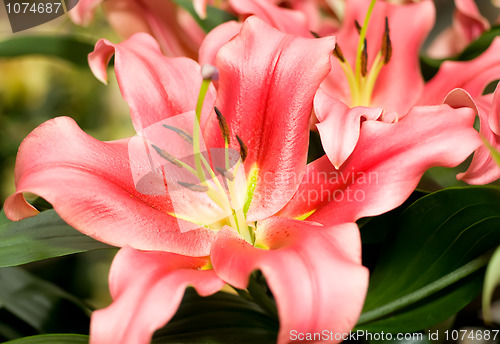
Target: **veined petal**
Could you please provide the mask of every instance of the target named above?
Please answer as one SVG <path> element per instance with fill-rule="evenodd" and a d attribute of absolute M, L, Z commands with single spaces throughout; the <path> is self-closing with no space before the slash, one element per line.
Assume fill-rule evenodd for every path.
<path fill-rule="evenodd" d="M 218 26 L 209 32 L 203 42 L 200 48 L 199 55 L 199 61 L 200 65 L 207 64 L 215 65 L 215 61 L 217 53 L 221 47 L 229 41 L 239 33 L 241 29 L 242 24 L 238 22 L 234 21 L 230 21 L 222 24 Z"/>
<path fill-rule="evenodd" d="M 143 129 L 166 118 L 184 113 L 195 109 L 202 80 L 200 68 L 196 62 L 187 58 L 168 58 L 163 55 L 156 41 L 149 35 L 140 33 L 119 44 L 113 44 L 103 39 L 99 40 L 93 53 L 89 54 L 89 63 L 90 67 L 98 79 L 104 82 L 107 78 L 106 67 L 114 53 L 115 57 L 115 69 L 117 78 L 123 97 L 129 105 L 132 119 L 135 129 L 139 132 Z M 203 112 L 206 117 L 211 110 L 215 97 L 215 90 L 211 86 L 205 99 Z M 203 128 L 205 119 L 202 119 Z"/>
<path fill-rule="evenodd" d="M 360 314 L 368 284 L 368 270 L 361 265 L 361 249 L 359 232 L 355 224 L 346 224 L 330 227 L 324 227 L 302 221 L 272 218 L 258 224 L 257 243 L 270 249 L 256 248 L 244 241 L 233 230 L 223 229 L 219 233 L 211 254 L 212 263 L 217 274 L 230 284 L 239 288 L 246 288 L 250 274 L 255 270 L 261 270 L 276 300 L 280 321 L 280 330 L 278 336 L 278 343 L 289 343 L 291 333 L 320 332 L 327 329 L 336 334 L 348 333 L 355 324 Z M 332 337 L 332 343 L 341 341 Z"/>
<path fill-rule="evenodd" d="M 322 91 L 320 89 L 315 98 L 315 113 L 321 123 L 316 124 L 320 135 L 323 148 L 331 162 L 338 169 L 351 154 L 358 140 L 362 121 L 367 120 L 377 120 L 382 114 L 382 109 L 362 107 L 356 107 L 351 109 L 342 102 L 332 98 Z"/>
<path fill-rule="evenodd" d="M 491 82 L 500 78 L 500 38 L 496 38 L 487 50 L 478 57 L 470 61 L 463 62 L 449 61 L 445 61 L 441 66 L 438 72 L 426 85 L 418 103 L 422 105 L 431 105 L 440 104 L 451 90 L 455 88 L 463 88 L 474 98 L 481 96 L 486 86 Z"/>
<path fill-rule="evenodd" d="M 427 169 L 434 166 L 452 167 L 457 165 L 470 155 L 481 143 L 478 133 L 473 129 L 474 111 L 468 108 L 453 109 L 447 105 L 427 107 L 415 107 L 400 121 L 394 124 L 375 121 L 367 121 L 362 124 L 359 140 L 351 155 L 337 171 L 325 156 L 311 163 L 301 186 L 290 203 L 280 212 L 279 216 L 302 217 L 312 213 L 308 219 L 326 224 L 331 224 L 355 221 L 361 217 L 378 215 L 397 207 L 410 195 Z"/>
<path fill-rule="evenodd" d="M 256 17 L 250 17 L 243 25 L 241 33 L 219 50 L 216 65 L 220 72 L 217 106 L 225 117 L 231 131 L 231 146 L 239 151 L 238 142 L 235 137 L 239 136 L 248 148 L 248 155 L 245 161 L 245 169 L 247 174 L 254 168 L 258 168 L 258 177 L 252 203 L 246 219 L 252 221 L 268 217 L 282 208 L 293 195 L 300 182 L 300 177 L 305 168 L 308 142 L 309 123 L 314 95 L 323 79 L 329 71 L 331 52 L 334 46 L 334 38 L 310 39 L 284 34 L 269 26 Z M 223 147 L 223 142 L 215 118 L 211 118 L 205 131 L 205 138 L 208 147 Z"/>
<path fill-rule="evenodd" d="M 19 220 L 27 216 L 35 215 L 36 211 L 24 201 L 22 192 L 30 192 L 40 196 L 49 201 L 60 216 L 74 228 L 101 241 L 117 246 L 129 245 L 139 249 L 160 250 L 199 256 L 208 255 L 214 235 L 211 231 L 204 229 L 181 233 L 179 229 L 178 220 L 168 214 L 172 211 L 172 204 L 168 194 L 158 195 L 148 195 L 138 192 L 131 173 L 128 140 L 101 142 L 85 134 L 71 118 L 61 117 L 46 122 L 32 132 L 22 143 L 17 157 L 16 168 L 16 193 L 7 199 L 4 209 L 7 216 L 13 220 Z"/>
<path fill-rule="evenodd" d="M 308 27 L 305 15 L 299 11 L 283 8 L 278 6 L 267 0 L 247 0 L 243 1 L 239 0 L 229 0 L 231 8 L 237 13 L 241 15 L 255 15 L 270 25 L 276 28 L 282 32 L 305 37 L 312 37 Z"/>
<path fill-rule="evenodd" d="M 183 256 L 162 252 L 150 252 L 138 251 L 128 247 L 123 247 L 117 254 L 111 267 L 109 281 L 113 303 L 106 308 L 93 313 L 91 322 L 90 339 L 90 344 L 102 344 L 115 343 L 146 344 L 150 342 L 154 332 L 166 324 L 174 315 L 181 302 L 186 287 L 191 284 L 201 296 L 207 296 L 220 290 L 226 284 L 216 276 L 213 270 L 199 270 L 208 263 L 208 258 L 196 258 Z"/>
<path fill-rule="evenodd" d="M 498 122 L 498 118 L 500 115 L 500 90 L 498 85 L 495 93 L 480 97 L 474 101 L 477 106 L 477 110 L 480 120 L 480 133 L 484 139 L 488 141 L 491 146 L 496 149 L 500 149 L 500 136 L 496 134 L 494 124 Z M 482 144 L 475 152 L 470 165 L 466 172 L 458 175 L 457 178 L 462 180 L 470 184 L 476 184 L 480 185 L 490 183 L 500 178 L 500 168 L 491 156 L 489 149 Z"/>

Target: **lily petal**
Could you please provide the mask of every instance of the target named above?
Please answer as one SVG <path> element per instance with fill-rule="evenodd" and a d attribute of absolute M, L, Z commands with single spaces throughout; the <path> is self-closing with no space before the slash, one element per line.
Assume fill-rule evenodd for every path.
<path fill-rule="evenodd" d="M 213 270 L 199 270 L 208 263 L 208 258 L 196 258 L 183 256 L 162 252 L 150 252 L 138 251 L 128 247 L 123 247 L 117 254 L 112 264 L 109 279 L 111 294 L 114 302 L 106 308 L 93 313 L 90 332 L 91 344 L 121 343 L 126 344 L 146 344 L 150 342 L 154 332 L 166 324 L 174 315 L 181 302 L 186 287 L 191 284 L 201 296 L 208 296 L 220 290 L 226 284 L 216 276 Z"/>
<path fill-rule="evenodd" d="M 71 18 L 76 24 L 84 26 L 88 25 L 92 20 L 96 9 L 103 0 L 79 0 L 76 6 L 72 10 L 68 12 Z"/>
<path fill-rule="evenodd" d="M 138 192 L 132 176 L 129 157 L 128 140 L 101 142 L 85 134 L 71 118 L 60 117 L 46 122 L 32 132 L 21 144 L 16 163 L 16 192 L 7 199 L 4 207 L 5 213 L 11 220 L 18 220 L 37 213 L 23 198 L 23 192 L 30 192 L 42 197 L 52 204 L 59 215 L 69 224 L 80 231 L 100 241 L 117 246 L 129 245 L 138 249 L 161 250 L 197 256 L 208 255 L 214 235 L 210 230 L 201 229 L 184 233 L 179 232 L 178 219 L 168 215 L 172 210 L 172 203 L 168 195 L 148 195 Z"/>
<path fill-rule="evenodd" d="M 480 133 L 484 139 L 488 141 L 491 146 L 496 149 L 500 149 L 500 137 L 495 131 L 496 127 L 494 123 L 498 123 L 498 117 L 500 117 L 500 88 L 497 86 L 495 93 L 480 97 L 474 101 L 477 106 L 477 110 L 480 120 Z M 458 175 L 457 178 L 462 180 L 470 184 L 474 184 L 481 185 L 490 183 L 500 178 L 500 168 L 492 157 L 489 150 L 486 146 L 482 145 L 475 151 L 470 165 L 466 172 Z"/>
<path fill-rule="evenodd" d="M 487 50 L 478 57 L 470 61 L 463 62 L 449 61 L 445 61 L 441 66 L 438 72 L 426 85 L 418 103 L 422 105 L 433 105 L 440 104 L 444 99 L 450 90 L 457 88 L 462 88 L 468 92 L 474 99 L 482 95 L 485 88 L 489 83 L 500 78 L 500 38 L 496 38 Z"/>
<path fill-rule="evenodd" d="M 255 248 L 240 238 L 235 231 L 228 229 L 221 230 L 213 247 L 211 255 L 212 263 L 218 276 L 239 288 L 246 288 L 250 274 L 255 270 L 261 270 L 276 300 L 280 321 L 280 328 L 278 336 L 278 343 L 288 343 L 292 333 L 320 332 L 325 329 L 331 330 L 334 334 L 346 334 L 354 326 L 361 311 L 368 284 L 368 270 L 361 265 L 361 250 L 359 232 L 355 224 L 344 224 L 332 227 L 323 227 L 308 222 L 274 218 L 259 223 L 257 243 L 270 249 Z M 332 338 L 332 343 L 341 342 L 338 338 Z"/>
<path fill-rule="evenodd" d="M 360 132 L 361 124 L 364 120 L 376 120 L 382 115 L 383 109 L 360 107 L 356 107 L 351 109 L 342 102 L 330 97 L 320 89 L 315 98 L 315 113 L 320 121 L 320 123 L 316 124 L 320 135 L 323 148 L 331 162 L 338 169 L 350 155 L 354 149 L 358 140 Z"/>
<path fill-rule="evenodd" d="M 275 213 L 284 206 L 293 195 L 300 182 L 299 176 L 305 171 L 308 141 L 309 123 L 314 95 L 330 68 L 330 58 L 334 45 L 334 38 L 310 39 L 284 34 L 269 26 L 256 17 L 249 17 L 244 24 L 240 34 L 220 49 L 216 61 L 216 65 L 220 72 L 218 94 L 216 104 L 228 122 L 232 138 L 232 148 L 239 150 L 236 135 L 240 137 L 248 148 L 248 155 L 245 161 L 245 168 L 247 175 L 255 166 L 258 170 L 258 179 L 247 219 L 253 221 L 265 218 Z M 212 117 L 205 131 L 205 138 L 208 147 L 223 147 L 224 144 L 218 130 L 218 122 Z M 207 133 L 217 133 L 217 135 L 207 135 Z"/>
<path fill-rule="evenodd" d="M 157 42 L 149 34 L 140 33 L 119 44 L 113 44 L 106 40 L 102 39 L 97 42 L 95 50 L 89 56 L 89 65 L 93 72 L 99 80 L 105 82 L 107 78 L 106 67 L 114 53 L 115 57 L 115 71 L 122 95 L 129 105 L 133 123 L 137 132 L 164 119 L 190 111 L 195 109 L 202 80 L 200 67 L 196 62 L 187 58 L 168 58 L 162 54 Z M 204 117 L 211 111 L 215 97 L 215 90 L 210 86 L 204 105 Z M 204 125 L 204 118 L 202 118 L 202 128 Z"/>
<path fill-rule="evenodd" d="M 292 201 L 280 212 L 279 216 L 294 217 L 303 217 L 312 213 L 308 219 L 326 224 L 332 224 L 355 221 L 361 217 L 377 215 L 388 211 L 403 203 L 417 185 L 424 172 L 430 167 L 437 166 L 454 167 L 466 159 L 481 143 L 478 133 L 473 129 L 474 111 L 469 108 L 453 109 L 447 105 L 429 107 L 415 107 L 400 121 L 394 124 L 375 121 L 367 121 L 362 124 L 359 140 L 351 155 L 337 171 L 325 156 L 309 164 L 307 174 Z"/>
<path fill-rule="evenodd" d="M 267 0 L 247 0 L 243 1 L 239 0 L 229 0 L 231 8 L 237 13 L 241 15 L 255 15 L 270 25 L 276 28 L 282 32 L 305 37 L 312 37 L 308 27 L 305 15 L 299 11 L 283 8 L 278 6 Z"/>

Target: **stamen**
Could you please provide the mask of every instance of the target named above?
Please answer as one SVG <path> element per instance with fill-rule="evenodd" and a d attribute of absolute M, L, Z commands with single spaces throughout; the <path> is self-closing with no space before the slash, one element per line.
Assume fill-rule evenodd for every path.
<path fill-rule="evenodd" d="M 198 192 L 202 192 L 204 193 L 209 191 L 209 187 L 205 185 L 198 184 L 194 184 L 185 182 L 178 181 L 177 183 L 182 186 L 192 191 Z"/>
<path fill-rule="evenodd" d="M 355 27 L 359 35 L 361 33 L 361 29 L 362 29 L 358 21 L 356 20 L 354 20 Z"/>
<path fill-rule="evenodd" d="M 230 144 L 230 132 L 229 127 L 226 120 L 217 107 L 214 107 L 215 112 L 217 116 L 218 123 L 224 139 L 227 144 Z"/>
<path fill-rule="evenodd" d="M 345 61 L 345 59 L 341 49 L 338 43 L 337 42 L 333 51 L 333 55 L 339 59 L 340 61 L 340 62 L 344 63 Z"/>
<path fill-rule="evenodd" d="M 315 38 L 320 38 L 320 35 L 317 33 L 313 31 L 310 31 L 310 32 L 314 37 Z"/>
<path fill-rule="evenodd" d="M 174 127 L 169 125 L 163 124 L 163 128 L 164 127 L 173 131 L 176 133 L 183 139 L 188 143 L 191 145 L 193 144 L 193 138 L 186 132 L 181 129 Z"/>
<path fill-rule="evenodd" d="M 367 46 L 367 42 L 365 38 L 364 43 L 364 44 L 361 56 L 361 74 L 364 78 L 367 74 L 368 70 L 368 65 L 367 67 L 368 61 Z"/>
<path fill-rule="evenodd" d="M 388 64 L 390 60 L 392 55 L 392 46 L 390 38 L 390 33 L 388 21 L 388 19 L 386 16 L 385 21 L 385 27 L 381 50 L 384 57 L 384 64 Z"/>
<path fill-rule="evenodd" d="M 240 148 L 240 155 L 243 162 L 244 162 L 248 154 L 248 149 L 246 145 L 241 138 L 237 135 L 236 134 L 236 138 L 239 144 Z"/>
<path fill-rule="evenodd" d="M 176 158 L 171 155 L 166 151 L 160 148 L 155 145 L 152 145 L 152 146 L 155 150 L 161 157 L 165 159 L 169 162 L 175 165 L 180 168 L 184 167 L 183 166 Z"/>
<path fill-rule="evenodd" d="M 227 179 L 230 181 L 234 181 L 234 175 L 230 171 L 225 169 L 221 167 L 215 167 L 216 171 L 220 173 L 222 175 Z"/>

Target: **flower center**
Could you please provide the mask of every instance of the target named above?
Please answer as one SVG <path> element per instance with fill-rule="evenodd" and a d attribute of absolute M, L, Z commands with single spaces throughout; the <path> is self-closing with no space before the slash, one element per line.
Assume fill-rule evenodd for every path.
<path fill-rule="evenodd" d="M 150 145 L 162 159 L 167 160 L 173 170 L 164 171 L 165 179 L 171 180 L 168 188 L 175 210 L 170 214 L 184 221 L 215 230 L 227 225 L 237 231 L 245 240 L 253 245 L 255 240 L 255 228 L 247 224 L 246 216 L 255 188 L 255 173 L 251 173 L 247 181 L 243 164 L 247 154 L 247 147 L 241 138 L 236 135 L 240 150 L 239 152 L 229 147 L 230 143 L 230 130 L 225 118 L 217 108 L 214 109 L 224 141 L 224 148 L 216 148 L 207 150 L 204 146 L 200 125 L 200 121 L 203 104 L 211 82 L 217 75 L 215 68 L 207 75 L 205 67 L 202 71 L 204 78 L 201 86 L 192 126 L 192 136 L 185 130 L 175 125 L 163 124 L 163 127 L 177 134 L 177 138 L 186 146 L 191 146 L 191 153 L 189 157 L 182 159 L 166 150 L 154 144 Z M 170 149 L 180 152 L 179 147 L 172 144 Z M 175 186 L 178 191 L 173 192 Z"/>
<path fill-rule="evenodd" d="M 387 16 L 385 20 L 385 27 L 381 47 L 370 67 L 368 67 L 368 55 L 366 35 L 369 22 L 376 0 L 372 0 L 369 7 L 362 27 L 356 20 L 355 23 L 359 35 L 359 39 L 356 53 L 354 69 L 343 55 L 339 45 L 337 44 L 333 53 L 337 57 L 349 83 L 351 95 L 351 106 L 371 106 L 372 95 L 377 78 L 383 66 L 390 62 L 392 51 L 392 47 L 389 32 L 389 26 Z"/>

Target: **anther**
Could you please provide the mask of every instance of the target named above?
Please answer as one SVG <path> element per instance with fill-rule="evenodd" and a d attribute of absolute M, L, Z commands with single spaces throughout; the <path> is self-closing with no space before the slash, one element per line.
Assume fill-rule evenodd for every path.
<path fill-rule="evenodd" d="M 209 189 L 209 187 L 205 185 L 198 184 L 194 184 L 185 182 L 178 181 L 177 183 L 182 186 L 192 191 L 199 192 L 207 192 Z"/>
<path fill-rule="evenodd" d="M 320 35 L 317 33 L 313 31 L 310 31 L 310 32 L 314 37 L 315 38 L 320 38 Z"/>
<path fill-rule="evenodd" d="M 155 145 L 152 145 L 152 146 L 160 156 L 168 161 L 173 164 L 181 168 L 183 167 L 181 163 L 174 157 L 171 155 L 166 151 L 160 148 Z"/>
<path fill-rule="evenodd" d="M 384 57 L 384 64 L 388 64 L 390 60 L 392 55 L 392 46 L 390 38 L 390 33 L 388 21 L 388 19 L 386 16 L 385 21 L 385 26 L 384 35 L 382 41 L 382 53 Z"/>
<path fill-rule="evenodd" d="M 173 131 L 176 133 L 183 139 L 188 143 L 191 145 L 193 144 L 193 138 L 186 132 L 181 129 L 174 127 L 169 125 L 163 124 L 163 128 L 164 127 Z"/>
<path fill-rule="evenodd" d="M 201 68 L 201 74 L 203 78 L 203 80 L 208 80 L 217 81 L 219 78 L 219 73 L 218 69 L 214 66 L 209 64 L 203 64 Z"/>
<path fill-rule="evenodd" d="M 339 59 L 340 61 L 340 62 L 344 63 L 345 61 L 345 59 L 341 49 L 337 42 L 333 51 L 333 55 Z"/>
<path fill-rule="evenodd" d="M 355 27 L 359 35 L 361 32 L 362 28 L 358 21 L 356 20 L 354 20 Z"/>
<path fill-rule="evenodd" d="M 230 132 L 229 127 L 224 117 L 220 111 L 217 107 L 214 107 L 215 112 L 216 114 L 220 129 L 222 133 L 223 137 L 225 141 L 229 146 L 230 142 Z"/>
<path fill-rule="evenodd" d="M 367 50 L 367 42 L 365 38 L 364 43 L 364 44 L 361 56 L 361 73 L 364 78 L 367 74 L 368 69 L 367 66 L 368 57 Z"/>
<path fill-rule="evenodd" d="M 234 181 L 234 175 L 228 170 L 223 169 L 225 168 L 219 167 L 215 167 L 215 170 L 225 177 L 227 179 L 230 181 Z"/>
<path fill-rule="evenodd" d="M 237 135 L 236 134 L 236 138 L 239 144 L 240 148 L 240 154 L 242 161 L 243 162 L 244 162 L 248 154 L 248 149 L 246 145 L 241 138 Z"/>

